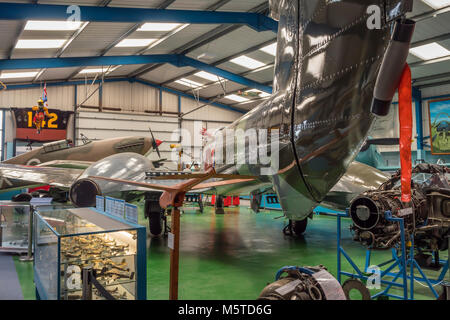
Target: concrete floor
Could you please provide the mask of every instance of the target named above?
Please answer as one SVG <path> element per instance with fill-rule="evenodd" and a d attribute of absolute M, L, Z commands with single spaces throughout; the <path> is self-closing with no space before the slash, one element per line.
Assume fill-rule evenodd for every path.
<path fill-rule="evenodd" d="M 256 215 L 245 207 L 226 209 L 226 215 L 214 215 L 212 208 L 206 208 L 205 213 L 201 214 L 194 208 L 186 208 L 181 218 L 181 240 L 179 293 L 180 299 L 212 299 L 216 300 L 241 299 L 256 299 L 267 283 L 273 281 L 276 271 L 281 267 L 287 265 L 313 266 L 320 264 L 325 265 L 332 274 L 336 275 L 336 217 L 315 216 L 313 221 L 309 221 L 307 232 L 301 239 L 284 236 L 281 230 L 286 222 L 278 211 L 264 211 Z M 167 238 L 149 238 L 147 254 L 147 287 L 148 299 L 168 299 L 169 267 L 169 250 L 167 246 Z M 15 258 L 15 264 L 25 299 L 34 299 L 34 286 L 32 282 L 32 264 L 19 262 Z M 364 248 L 352 241 L 348 227 L 351 221 L 345 220 L 343 224 L 343 244 L 346 250 L 362 268 L 366 254 Z M 415 288 L 415 299 L 434 299 L 429 289 L 417 284 Z M 390 259 L 390 252 L 377 252 L 374 262 L 378 263 Z M 343 264 L 343 270 L 350 270 L 348 264 Z M 140 222 L 146 223 L 141 217 Z M 426 272 L 430 275 L 437 274 Z"/>

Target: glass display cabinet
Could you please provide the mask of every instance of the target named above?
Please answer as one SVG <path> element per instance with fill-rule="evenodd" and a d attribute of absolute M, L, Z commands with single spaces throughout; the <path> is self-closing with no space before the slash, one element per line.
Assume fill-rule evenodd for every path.
<path fill-rule="evenodd" d="M 92 208 L 72 208 L 51 210 L 39 209 L 34 212 L 34 274 L 37 298 L 53 300 L 73 300 L 82 299 L 83 293 L 83 269 L 90 268 L 94 277 L 98 283 L 105 290 L 116 300 L 146 300 L 146 231 L 144 227 L 110 215 Z M 95 285 L 89 295 L 94 300 L 102 300 L 106 297 Z"/>
<path fill-rule="evenodd" d="M 31 208 L 29 203 L 21 203 L 9 201 L 0 201 L 0 252 L 26 253 L 28 250 L 30 241 L 29 237 L 30 231 L 30 216 Z"/>

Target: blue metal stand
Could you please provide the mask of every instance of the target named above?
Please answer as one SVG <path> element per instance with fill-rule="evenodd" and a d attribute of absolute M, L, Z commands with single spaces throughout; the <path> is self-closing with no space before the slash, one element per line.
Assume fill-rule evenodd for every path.
<path fill-rule="evenodd" d="M 381 271 L 380 278 L 380 283 L 388 286 L 385 289 L 377 293 L 370 298 L 374 299 L 380 296 L 384 296 L 407 300 L 414 300 L 414 281 L 425 282 L 435 297 L 439 297 L 433 286 L 442 282 L 449 267 L 449 261 L 440 260 L 439 262 L 444 264 L 442 271 L 437 279 L 428 279 L 417 262 L 414 257 L 414 239 L 412 235 L 410 238 L 409 249 L 407 252 L 406 243 L 406 238 L 403 218 L 398 218 L 392 217 L 391 211 L 386 211 L 385 218 L 389 221 L 399 222 L 401 235 L 401 239 L 399 247 L 391 249 L 392 255 L 391 259 L 377 265 L 380 269 L 387 266 L 385 270 Z M 364 271 L 361 271 L 344 249 L 341 244 L 341 221 L 342 217 L 349 217 L 348 209 L 345 214 L 337 214 L 337 279 L 341 284 L 341 276 L 344 275 L 353 278 L 357 278 L 361 280 L 368 280 L 371 274 L 368 275 L 368 270 L 370 263 L 372 253 L 372 249 L 367 249 Z M 342 254 L 352 267 L 354 272 L 352 273 L 341 270 L 341 256 Z M 396 295 L 389 292 L 392 287 L 403 288 L 403 295 Z M 421 277 L 414 276 L 415 269 L 419 271 Z M 410 280 L 410 294 L 408 298 L 408 280 Z M 399 270 L 395 272 L 391 271 L 397 266 Z M 385 280 L 384 277 L 389 277 L 393 280 Z M 410 269 L 410 273 L 408 276 L 408 265 Z"/>

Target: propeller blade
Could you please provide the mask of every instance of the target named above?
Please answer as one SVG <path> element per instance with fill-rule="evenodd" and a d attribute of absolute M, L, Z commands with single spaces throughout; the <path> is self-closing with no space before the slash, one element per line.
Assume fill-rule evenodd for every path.
<path fill-rule="evenodd" d="M 159 140 L 156 140 L 150 127 L 149 126 L 149 130 L 151 134 L 152 138 L 152 146 L 154 150 L 156 150 L 157 153 L 159 158 L 161 158 L 161 154 L 160 153 L 159 148 L 158 146 L 163 142 Z"/>

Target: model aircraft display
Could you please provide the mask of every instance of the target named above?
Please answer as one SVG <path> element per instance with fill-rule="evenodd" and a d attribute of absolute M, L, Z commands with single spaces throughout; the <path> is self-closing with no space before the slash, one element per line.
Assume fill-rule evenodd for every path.
<path fill-rule="evenodd" d="M 355 158 L 368 135 L 377 115 L 385 115 L 389 108 L 405 64 L 415 23 L 404 19 L 404 14 L 412 8 L 412 0 L 316 1 L 282 1 L 272 4 L 279 17 L 279 26 L 273 92 L 270 98 L 223 130 L 254 129 L 270 131 L 279 130 L 279 151 L 272 150 L 270 141 L 257 147 L 270 150 L 269 164 L 255 163 L 237 164 L 235 152 L 231 158 L 224 152 L 222 162 L 217 161 L 217 145 L 213 144 L 206 147 L 206 154 L 212 155 L 205 163 L 207 168 L 213 167 L 216 173 L 236 178 L 219 181 L 215 179 L 195 187 L 203 192 L 211 191 L 223 195 L 254 194 L 262 193 L 273 188 L 277 194 L 285 216 L 299 225 L 298 231 L 304 230 L 314 208 L 323 202 L 327 202 L 330 192 L 340 192 L 332 187 L 340 187 L 346 192 L 377 187 L 387 178 L 371 167 L 353 163 Z M 73 203 L 80 206 L 94 205 L 96 194 L 108 194 L 134 190 L 152 190 L 158 203 L 161 193 L 170 189 L 170 185 L 177 185 L 177 180 L 164 181 L 145 176 L 147 172 L 154 171 L 153 165 L 140 157 L 117 154 L 98 161 L 82 172 L 57 172 L 58 168 L 8 167 L 0 166 L 1 173 L 23 178 L 36 175 L 35 179 L 62 184 L 70 188 L 70 197 Z M 379 28 L 369 28 L 367 21 L 371 16 L 367 13 L 370 6 L 377 6 L 383 9 Z M 222 147 L 236 149 L 234 137 L 224 139 Z M 256 151 L 246 147 L 245 160 Z M 263 168 L 272 169 L 272 174 L 261 174 Z"/>

